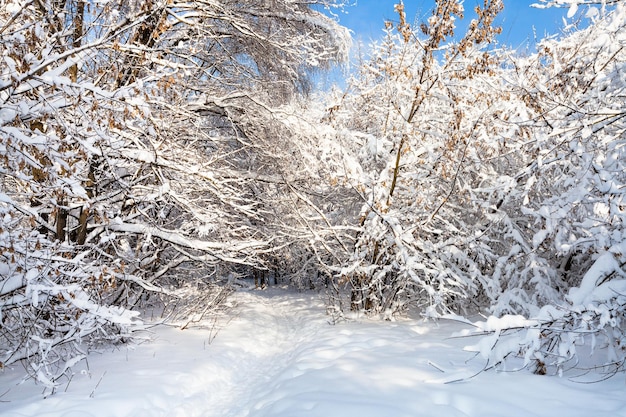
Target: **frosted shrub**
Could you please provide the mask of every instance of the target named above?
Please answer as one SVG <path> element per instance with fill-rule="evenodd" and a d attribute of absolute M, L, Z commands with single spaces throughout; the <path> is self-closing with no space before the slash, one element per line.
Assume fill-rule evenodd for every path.
<path fill-rule="evenodd" d="M 624 319 L 626 312 L 626 242 L 613 247 L 599 257 L 585 275 L 580 286 L 571 288 L 564 303 L 558 306 L 548 305 L 541 308 L 536 315 L 529 319 L 519 316 L 506 315 L 500 318 L 492 317 L 485 321 L 473 323 L 478 333 L 490 333 L 476 345 L 468 346 L 467 350 L 479 352 L 483 358 L 487 360 L 487 368 L 503 364 L 508 358 L 522 356 L 524 367 L 529 366 L 537 373 L 562 373 L 573 368 L 590 370 L 597 367 L 609 375 L 626 369 L 626 323 Z M 592 355 L 591 361 L 583 359 Z"/>
<path fill-rule="evenodd" d="M 0 365 L 5 368 L 23 360 L 28 363 L 27 369 L 36 380 L 52 390 L 67 376 L 71 367 L 83 358 L 91 348 L 105 344 L 117 343 L 132 338 L 134 332 L 142 327 L 137 313 L 110 304 L 117 285 L 120 271 L 89 264 L 73 254 L 71 248 L 48 241 L 43 235 L 22 226 L 28 223 L 28 219 L 7 207 L 6 203 L 0 203 Z M 9 200 L 6 195 L 0 194 L 4 202 Z"/>
<path fill-rule="evenodd" d="M 499 153 L 500 144 L 490 138 L 501 129 L 493 97 L 493 69 L 497 66 L 498 56 L 487 52 L 490 43 L 499 31 L 492 22 L 502 5 L 500 1 L 489 1 L 476 10 L 477 16 L 460 42 L 447 43 L 454 34 L 455 20 L 465 13 L 460 1 L 438 1 L 429 20 L 418 31 L 407 24 L 402 4 L 395 6 L 401 20 L 397 26 L 387 22 L 387 36 L 374 50 L 371 59 L 362 63 L 359 74 L 333 115 L 339 128 L 347 129 L 355 140 L 350 151 L 362 168 L 347 174 L 363 199 L 360 229 L 353 255 L 339 275 L 339 282 L 347 284 L 352 293 L 351 308 L 374 314 L 394 314 L 412 303 L 428 316 L 471 308 L 481 280 L 481 267 L 491 259 L 475 252 L 482 246 L 482 235 L 474 230 L 477 224 L 486 224 L 485 209 L 489 204 L 482 204 L 474 198 L 482 184 L 494 171 L 487 161 Z"/>
<path fill-rule="evenodd" d="M 503 323 L 483 346 L 492 345 L 493 350 L 481 349 L 491 363 L 502 362 L 506 356 L 522 354 L 527 362 L 536 362 L 538 371 L 544 372 L 552 366 L 559 372 L 584 360 L 579 350 L 588 345 L 596 354 L 593 362 L 612 371 L 624 369 L 624 308 L 626 301 L 625 261 L 626 243 L 625 211 L 626 153 L 624 92 L 626 88 L 624 43 L 626 39 L 626 3 L 618 2 L 604 15 L 591 14 L 595 18 L 587 29 L 575 31 L 561 40 L 544 40 L 537 55 L 519 61 L 515 74 L 526 74 L 520 83 L 526 99 L 542 116 L 532 128 L 534 141 L 531 147 L 536 157 L 519 175 L 522 186 L 508 195 L 518 203 L 519 211 L 515 215 L 515 206 L 508 206 L 507 219 L 518 218 L 517 223 L 510 222 L 512 231 L 517 225 L 517 249 L 497 263 L 497 284 L 500 288 L 490 308 L 497 317 L 507 312 L 521 313 L 532 320 L 523 325 L 512 327 Z"/>

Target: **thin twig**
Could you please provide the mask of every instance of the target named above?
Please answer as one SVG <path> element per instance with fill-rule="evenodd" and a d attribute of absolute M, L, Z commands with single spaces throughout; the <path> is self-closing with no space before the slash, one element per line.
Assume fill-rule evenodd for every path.
<path fill-rule="evenodd" d="M 101 376 L 98 382 L 92 391 L 89 396 L 89 398 L 94 398 L 96 389 L 98 388 L 103 379 L 107 372 L 108 371 L 104 371 L 104 372 Z"/>

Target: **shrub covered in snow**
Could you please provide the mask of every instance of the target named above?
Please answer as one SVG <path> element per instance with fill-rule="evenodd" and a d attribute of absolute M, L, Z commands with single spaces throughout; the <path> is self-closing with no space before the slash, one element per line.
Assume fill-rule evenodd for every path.
<path fill-rule="evenodd" d="M 9 206 L 10 199 L 5 193 L 0 196 L 0 305 L 0 366 L 9 366 L 19 361 L 28 360 L 27 371 L 48 388 L 53 389 L 77 361 L 82 360 L 91 348 L 121 342 L 133 337 L 133 332 L 142 327 L 137 314 L 114 304 L 114 295 L 122 274 L 121 269 L 91 263 L 62 243 L 48 241 L 46 237 L 28 227 L 30 219 Z"/>
<path fill-rule="evenodd" d="M 537 373 L 555 372 L 560 374 L 565 370 L 577 367 L 598 367 L 608 374 L 626 370 L 626 278 L 626 242 L 613 247 L 599 257 L 585 275 L 580 286 L 571 288 L 563 305 L 545 305 L 530 320 L 520 316 L 506 315 L 500 318 L 493 316 L 485 321 L 473 323 L 479 334 L 490 334 L 477 344 L 465 349 L 479 352 L 482 357 L 488 361 L 487 367 L 499 366 L 510 357 L 523 357 L 523 367 L 529 366 Z M 581 357 L 580 348 L 587 355 L 593 355 L 591 365 Z"/>
<path fill-rule="evenodd" d="M 626 173 L 625 100 L 626 74 L 624 45 L 626 41 L 626 3 L 619 2 L 605 14 L 586 12 L 594 19 L 586 29 L 575 31 L 559 40 L 546 40 L 540 46 L 540 52 L 528 60 L 519 60 L 515 74 L 535 74 L 519 83 L 540 118 L 532 129 L 534 140 L 530 146 L 537 159 L 525 170 L 525 191 L 516 202 L 520 211 L 506 213 L 508 219 L 516 218 L 522 232 L 517 240 L 518 250 L 498 262 L 497 269 L 506 273 L 494 278 L 501 284 L 490 310 L 498 316 L 505 312 L 518 312 L 533 319 L 521 324 L 500 324 L 497 329 L 490 328 L 490 320 L 479 325 L 481 329 L 495 332 L 486 340 L 482 353 L 493 363 L 500 362 L 509 355 L 523 355 L 526 364 L 534 363 L 536 371 L 543 373 L 553 365 L 558 373 L 569 366 L 576 366 L 581 359 L 579 352 L 582 345 L 591 346 L 598 365 L 608 367 L 609 372 L 624 369 L 625 351 L 626 259 L 625 195 Z"/>

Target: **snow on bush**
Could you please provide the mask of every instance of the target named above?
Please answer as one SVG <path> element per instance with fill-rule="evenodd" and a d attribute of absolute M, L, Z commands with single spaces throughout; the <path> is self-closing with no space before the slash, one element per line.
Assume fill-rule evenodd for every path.
<path fill-rule="evenodd" d="M 533 127 L 535 159 L 525 171 L 525 193 L 518 194 L 520 211 L 516 218 L 525 218 L 524 223 L 517 221 L 526 238 L 521 240 L 522 250 L 505 258 L 498 268 L 509 270 L 490 309 L 497 317 L 506 312 L 520 312 L 533 320 L 519 326 L 503 323 L 495 330 L 488 326 L 490 320 L 477 324 L 481 329 L 492 333 L 477 349 L 493 364 L 500 363 L 508 356 L 523 355 L 526 365 L 532 362 L 537 372 L 543 373 L 552 366 L 558 372 L 577 365 L 582 359 L 579 351 L 584 343 L 597 353 L 596 362 L 612 371 L 624 369 L 626 324 L 623 319 L 626 302 L 625 262 L 626 242 L 625 212 L 626 156 L 625 118 L 626 58 L 623 46 L 626 42 L 626 2 L 619 2 L 602 17 L 596 17 L 588 28 L 574 32 L 560 40 L 546 40 L 540 46 L 540 52 L 528 61 L 518 60 L 517 73 L 535 74 L 518 85 L 528 92 L 526 99 L 541 111 L 541 121 Z M 526 277 L 526 271 L 534 271 Z"/>
<path fill-rule="evenodd" d="M 426 25 L 419 30 L 407 24 L 401 4 L 396 7 L 401 20 L 397 26 L 387 22 L 387 35 L 381 43 L 374 46 L 371 58 L 362 63 L 359 73 L 330 115 L 339 135 L 352 135 L 353 141 L 346 150 L 361 167 L 344 172 L 361 196 L 361 227 L 351 259 L 339 274 L 339 281 L 350 288 L 352 309 L 388 316 L 416 304 L 428 317 L 452 311 L 476 310 L 484 297 L 481 287 L 489 285 L 488 268 L 497 252 L 492 245 L 502 240 L 489 234 L 492 213 L 497 209 L 499 184 L 488 184 L 507 172 L 496 165 L 499 155 L 509 153 L 508 144 L 514 142 L 516 109 L 520 107 L 510 95 L 500 93 L 500 79 L 494 77 L 501 58 L 489 52 L 489 46 L 499 29 L 493 25 L 493 19 L 503 5 L 498 1 L 485 2 L 484 8 L 479 8 L 469 31 L 457 42 L 451 42 L 455 19 L 464 14 L 461 2 L 441 1 Z M 510 173 L 518 164 L 505 164 Z"/>
<path fill-rule="evenodd" d="M 558 306 L 548 305 L 541 308 L 530 320 L 518 315 L 505 315 L 500 318 L 490 317 L 485 321 L 473 323 L 478 334 L 489 333 L 475 345 L 467 346 L 465 350 L 478 352 L 487 362 L 486 368 L 505 364 L 506 360 L 515 357 L 523 357 L 522 367 L 530 367 L 537 373 L 555 372 L 562 375 L 563 371 L 573 368 L 591 369 L 597 366 L 609 375 L 626 369 L 626 290 L 626 241 L 613 247 L 599 257 L 585 275 L 580 286 L 571 288 L 564 304 Z M 590 363 L 581 356 L 580 350 L 594 357 Z"/>
<path fill-rule="evenodd" d="M 133 337 L 133 332 L 142 327 L 137 313 L 110 304 L 110 296 L 114 293 L 121 271 L 91 264 L 73 254 L 72 249 L 60 243 L 51 242 L 42 235 L 28 227 L 29 219 L 8 205 L 12 200 L 4 194 L 0 194 L 0 297 L 0 367 L 9 366 L 19 361 L 27 360 L 27 371 L 47 388 L 52 390 L 61 383 L 63 377 L 69 377 L 68 370 L 78 361 L 82 360 L 90 349 L 103 344 L 117 343 Z"/>

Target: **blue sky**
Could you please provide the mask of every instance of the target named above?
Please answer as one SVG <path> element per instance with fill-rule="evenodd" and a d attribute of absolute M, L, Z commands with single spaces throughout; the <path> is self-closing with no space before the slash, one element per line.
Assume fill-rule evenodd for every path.
<path fill-rule="evenodd" d="M 563 24 L 562 20 L 568 9 L 541 9 L 531 8 L 530 5 L 539 1 L 535 0 L 504 0 L 504 8 L 498 23 L 504 28 L 498 40 L 513 47 L 526 46 L 533 50 L 536 40 L 542 39 L 544 35 L 558 33 Z M 339 22 L 353 31 L 353 38 L 367 43 L 373 39 L 377 39 L 382 34 L 385 20 L 397 21 L 397 16 L 394 11 L 394 5 L 400 0 L 354 0 L 357 5 L 346 7 L 344 11 L 338 14 Z M 434 0 L 404 0 L 408 22 L 423 21 L 430 16 Z M 483 4 L 483 0 L 465 0 L 464 5 L 466 12 L 464 23 L 472 19 L 474 7 L 478 4 Z"/>

